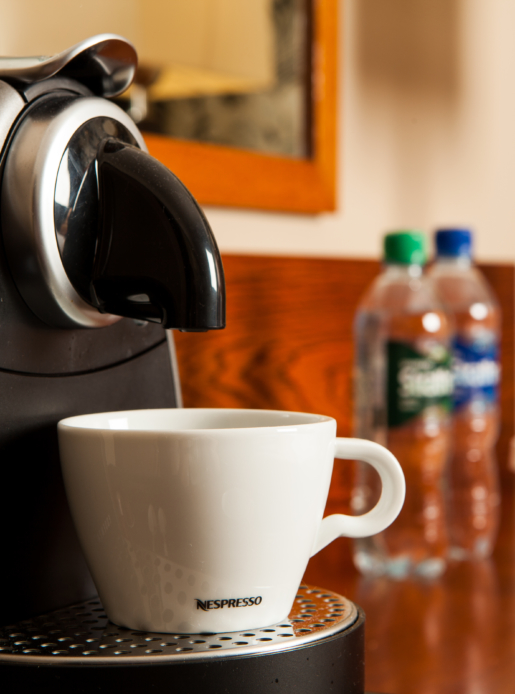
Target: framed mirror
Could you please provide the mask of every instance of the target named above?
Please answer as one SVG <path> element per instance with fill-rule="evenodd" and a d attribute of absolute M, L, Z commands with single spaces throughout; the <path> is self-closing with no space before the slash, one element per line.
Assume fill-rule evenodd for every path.
<path fill-rule="evenodd" d="M 304 102 L 298 105 L 304 119 L 304 127 L 299 128 L 304 139 L 303 144 L 294 146 L 288 154 L 259 151 L 250 148 L 194 141 L 146 131 L 143 122 L 142 127 L 150 153 L 159 159 L 181 178 L 201 204 L 308 213 L 335 210 L 336 168 L 337 49 L 337 0 L 301 0 L 301 7 L 306 16 L 304 22 L 298 22 L 305 30 L 305 40 L 293 42 L 304 47 L 305 55 L 298 57 L 304 69 Z"/>
<path fill-rule="evenodd" d="M 53 55 L 92 35 L 109 32 L 121 35 L 134 42 L 140 61 L 136 82 L 121 99 L 144 134 L 150 152 L 172 170 L 187 185 L 201 204 L 310 213 L 332 210 L 335 206 L 337 24 L 337 0 L 152 0 L 47 0 L 44 4 L 31 0 L 3 0 L 0 30 L 0 54 L 10 56 Z"/>

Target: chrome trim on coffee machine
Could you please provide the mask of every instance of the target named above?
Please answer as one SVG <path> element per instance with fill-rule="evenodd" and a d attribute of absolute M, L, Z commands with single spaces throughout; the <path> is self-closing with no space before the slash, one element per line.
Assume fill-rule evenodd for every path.
<path fill-rule="evenodd" d="M 146 145 L 141 134 L 132 120 L 115 104 L 97 97 L 75 98 L 64 93 L 50 99 L 40 99 L 23 120 L 16 132 L 6 159 L 1 200 L 1 215 L 5 246 L 10 268 L 20 293 L 37 316 L 47 324 L 63 328 L 80 327 L 90 328 L 106 326 L 120 320 L 120 316 L 100 313 L 81 297 L 71 282 L 64 268 L 56 234 L 54 207 L 56 183 L 65 152 L 72 137 L 83 125 L 97 118 L 107 118 L 123 125 L 141 149 L 146 151 Z"/>

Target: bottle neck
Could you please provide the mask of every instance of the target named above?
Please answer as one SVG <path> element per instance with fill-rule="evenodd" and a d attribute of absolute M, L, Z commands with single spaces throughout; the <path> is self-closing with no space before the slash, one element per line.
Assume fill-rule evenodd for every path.
<path fill-rule="evenodd" d="M 423 266 L 416 264 L 412 264 L 392 263 L 390 262 L 385 265 L 385 273 L 390 277 L 399 279 L 404 278 L 408 279 L 419 278 L 423 275 Z"/>
<path fill-rule="evenodd" d="M 460 255 L 462 256 L 437 256 L 435 260 L 439 265 L 443 265 L 459 269 L 466 269 L 470 268 L 472 264 L 472 260 L 470 256 Z"/>

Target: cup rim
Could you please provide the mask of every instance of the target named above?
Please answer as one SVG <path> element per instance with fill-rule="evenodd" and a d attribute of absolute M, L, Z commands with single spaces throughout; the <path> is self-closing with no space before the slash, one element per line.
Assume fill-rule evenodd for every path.
<path fill-rule="evenodd" d="M 134 434 L 154 434 L 183 435 L 191 432 L 195 435 L 252 431 L 266 431 L 289 430 L 336 422 L 333 417 L 318 414 L 292 411 L 250 408 L 140 408 L 133 410 L 126 410 L 83 414 L 65 418 L 58 422 L 58 429 L 62 431 L 67 430 L 77 430 L 89 432 L 107 432 L 123 436 Z M 197 427 L 163 426 L 129 426 L 120 425 L 121 421 L 125 423 L 130 416 L 136 416 L 142 413 L 147 417 L 152 413 L 161 414 L 166 413 L 178 418 L 198 415 L 205 417 L 211 415 L 230 416 L 243 418 L 253 416 L 257 419 L 256 423 L 248 426 L 201 426 Z M 260 425 L 259 420 L 264 421 L 276 416 L 278 421 Z"/>

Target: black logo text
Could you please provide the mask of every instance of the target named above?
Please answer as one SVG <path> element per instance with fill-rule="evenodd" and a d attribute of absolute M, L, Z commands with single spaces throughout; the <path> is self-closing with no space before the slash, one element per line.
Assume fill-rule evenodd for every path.
<path fill-rule="evenodd" d="M 197 609 L 201 609 L 205 611 L 214 609 L 233 608 L 260 605 L 262 601 L 262 597 L 260 596 L 255 597 L 232 599 L 223 599 L 207 600 L 203 601 L 199 599 L 196 599 Z"/>

